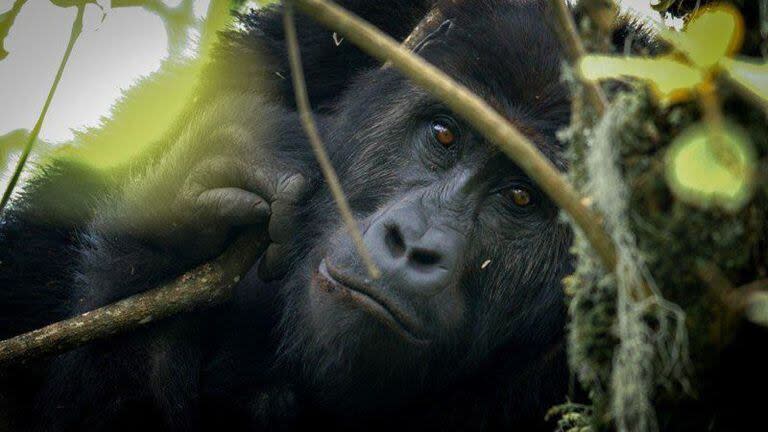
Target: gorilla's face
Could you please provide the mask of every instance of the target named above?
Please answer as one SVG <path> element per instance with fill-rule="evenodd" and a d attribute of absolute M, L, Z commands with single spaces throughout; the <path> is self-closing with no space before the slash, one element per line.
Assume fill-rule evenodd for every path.
<path fill-rule="evenodd" d="M 558 222 L 557 210 L 522 171 L 452 113 L 392 70 L 382 69 L 363 75 L 350 90 L 325 134 L 335 166 L 362 230 L 364 242 L 382 276 L 371 279 L 335 209 L 327 188 L 320 188 L 307 206 L 307 231 L 302 234 L 308 252 L 286 289 L 288 306 L 283 321 L 285 353 L 300 363 L 327 397 L 343 396 L 348 405 L 365 404 L 368 397 L 381 401 L 403 399 L 403 393 L 439 385 L 491 361 L 495 352 L 504 346 L 526 357 L 542 352 L 559 337 L 563 323 L 560 280 L 568 270 L 568 229 Z M 466 52 L 477 52 L 480 41 L 468 40 L 465 34 L 455 31 L 425 45 L 420 53 L 485 98 L 530 136 L 554 162 L 561 164 L 553 132 L 567 121 L 568 107 L 564 89 L 558 83 L 559 65 L 554 42 L 547 36 L 534 48 L 521 48 L 511 32 L 503 32 L 505 38 L 481 45 L 486 52 L 467 58 Z M 510 17 L 531 24 L 542 17 Z M 458 16 L 455 28 L 461 29 L 464 18 Z M 538 28 L 518 31 L 543 32 Z"/>

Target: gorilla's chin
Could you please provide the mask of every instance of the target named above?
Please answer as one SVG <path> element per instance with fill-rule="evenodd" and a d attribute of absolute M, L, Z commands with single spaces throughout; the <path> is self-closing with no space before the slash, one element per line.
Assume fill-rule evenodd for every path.
<path fill-rule="evenodd" d="M 426 367 L 433 356 L 430 344 L 414 344 L 355 301 L 351 302 L 338 296 L 350 295 L 339 291 L 342 287 L 334 285 L 332 292 L 326 280 L 318 275 L 322 259 L 308 258 L 302 267 L 303 271 L 295 273 L 285 286 L 285 307 L 280 326 L 282 337 L 280 348 L 280 362 L 299 373 L 304 385 L 318 389 L 318 397 L 327 402 L 326 405 L 355 411 L 365 406 L 382 406 L 389 398 L 394 403 L 402 398 L 402 393 L 416 391 L 429 372 Z"/>
<path fill-rule="evenodd" d="M 423 332 L 418 324 L 418 319 L 399 307 L 397 303 L 379 294 L 364 280 L 352 277 L 341 272 L 328 263 L 328 258 L 322 260 L 312 279 L 311 288 L 318 296 L 328 296 L 330 301 L 335 301 L 352 309 L 359 309 L 366 312 L 381 324 L 410 344 L 424 346 L 430 343 L 429 339 L 422 336 Z"/>

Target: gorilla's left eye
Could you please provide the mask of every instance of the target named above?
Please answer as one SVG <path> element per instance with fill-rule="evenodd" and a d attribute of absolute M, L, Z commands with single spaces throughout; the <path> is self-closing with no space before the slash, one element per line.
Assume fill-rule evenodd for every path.
<path fill-rule="evenodd" d="M 507 189 L 505 194 L 509 199 L 514 204 L 519 207 L 526 207 L 531 206 L 533 202 L 532 194 L 529 189 L 522 187 L 517 186 Z"/>
<path fill-rule="evenodd" d="M 431 125 L 432 134 L 436 141 L 446 148 L 452 147 L 456 140 L 457 136 L 453 126 L 449 121 L 441 120 L 434 120 Z"/>

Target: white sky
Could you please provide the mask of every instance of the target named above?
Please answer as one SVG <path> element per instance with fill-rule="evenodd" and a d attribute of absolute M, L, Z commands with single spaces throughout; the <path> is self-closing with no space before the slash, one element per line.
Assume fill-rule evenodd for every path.
<path fill-rule="evenodd" d="M 71 130 L 97 125 L 100 116 L 104 115 L 119 95 L 138 78 L 156 70 L 167 53 L 167 38 L 161 18 L 138 7 L 111 9 L 103 23 L 99 24 L 101 14 L 96 6 L 89 5 L 86 14 L 85 30 L 77 42 L 47 116 L 40 135 L 44 141 L 61 142 L 72 138 Z M 45 0 L 28 0 L 14 24 L 5 44 L 10 55 L 0 62 L 0 135 L 19 128 L 32 129 L 54 77 L 68 40 L 71 27 L 76 12 L 75 8 L 60 8 Z M 625 6 L 648 13 L 648 0 L 624 0 Z M 206 11 L 208 0 L 196 0 L 195 9 L 198 15 Z M 0 0 L 0 13 L 10 9 L 13 0 Z M 168 5 L 176 5 L 181 0 L 165 0 Z"/>
<path fill-rule="evenodd" d="M 109 12 L 104 22 L 99 24 L 101 13 L 95 5 L 89 5 L 86 12 L 84 30 L 77 42 L 56 93 L 40 134 L 43 140 L 54 142 L 65 141 L 72 138 L 71 130 L 96 125 L 100 116 L 104 115 L 123 89 L 131 85 L 135 80 L 156 70 L 167 53 L 167 39 L 162 20 L 154 14 L 136 7 L 114 9 Z M 32 129 L 42 107 L 66 46 L 76 12 L 76 8 L 60 8 L 45 0 L 28 0 L 17 18 L 5 43 L 9 56 L 0 62 L 0 135 L 19 128 Z M 0 13 L 8 10 L 14 0 L 0 0 Z M 208 0 L 198 0 L 195 11 L 206 11 Z M 178 4 L 180 0 L 166 0 L 169 5 Z"/>

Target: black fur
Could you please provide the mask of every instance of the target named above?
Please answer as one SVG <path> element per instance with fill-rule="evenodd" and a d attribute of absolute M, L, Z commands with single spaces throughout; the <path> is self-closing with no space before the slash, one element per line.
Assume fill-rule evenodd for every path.
<path fill-rule="evenodd" d="M 353 210 L 366 233 L 393 209 L 416 200 L 431 209 L 421 216 L 448 226 L 460 226 L 457 247 L 443 252 L 457 255 L 445 293 L 422 311 L 433 319 L 425 324 L 431 343 L 425 348 L 408 343 L 363 311 L 319 294 L 317 269 L 322 260 L 333 258 L 351 272 L 364 275 L 302 133 L 292 102 L 279 8 L 241 17 L 245 31 L 226 34 L 207 75 L 214 81 L 201 85 L 200 99 L 180 121 L 179 132 L 187 125 L 202 138 L 216 121 L 232 121 L 246 128 L 263 121 L 272 127 L 253 148 L 274 158 L 283 168 L 302 173 L 308 181 L 290 243 L 288 276 L 269 285 L 251 274 L 238 286 L 234 301 L 213 310 L 184 315 L 38 363 L 6 373 L 6 410 L 15 414 L 14 427 L 53 430 L 167 430 L 336 427 L 343 429 L 532 429 L 542 427 L 546 408 L 565 399 L 567 375 L 561 342 L 565 317 L 559 280 L 570 271 L 569 231 L 559 222 L 556 209 L 517 167 L 457 119 L 458 145 L 446 151 L 432 140 L 429 128 L 433 119 L 450 117 L 450 112 L 391 68 L 382 68 L 346 41 L 336 46 L 331 33 L 301 17 L 299 26 L 308 86 L 322 133 Z M 135 166 L 109 179 L 62 164 L 41 175 L 5 216 L 0 232 L 0 336 L 7 336 L 150 288 L 203 260 L 131 235 L 115 222 L 158 212 L 168 197 L 154 195 L 140 205 L 126 203 L 115 183 L 131 184 L 159 171 L 175 169 L 156 162 L 173 141 L 172 137 L 137 165 L 144 174 L 134 178 Z M 527 0 L 477 0 L 460 7 L 446 6 L 445 14 L 452 22 L 420 46 L 418 53 L 479 94 L 528 134 L 559 167 L 565 166 L 555 132 L 568 123 L 570 103 L 560 77 L 561 55 L 542 2 Z M 340 2 L 401 40 L 430 8 L 432 1 L 355 1 Z M 536 205 L 522 210 L 511 204 L 503 192 L 518 184 L 530 191 Z M 58 198 L 79 200 L 75 214 L 47 207 L 52 191 Z M 456 196 L 455 188 L 471 176 L 474 192 Z M 38 387 L 33 396 L 13 389 Z M 209 255 L 221 248 L 211 244 Z"/>

